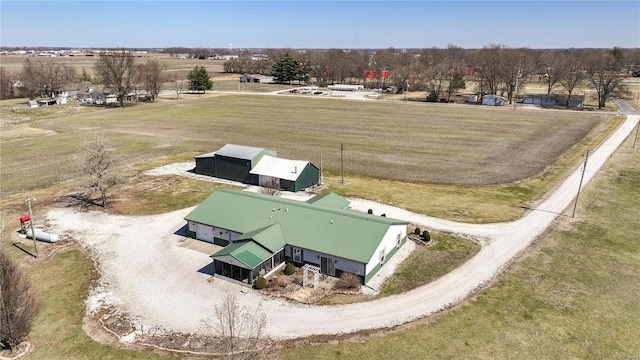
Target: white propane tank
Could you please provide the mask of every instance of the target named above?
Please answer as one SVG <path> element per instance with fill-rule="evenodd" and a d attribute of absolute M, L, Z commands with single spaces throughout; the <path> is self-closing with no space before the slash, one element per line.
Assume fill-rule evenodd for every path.
<path fill-rule="evenodd" d="M 45 242 L 54 243 L 58 241 L 59 240 L 58 235 L 45 232 L 36 229 L 35 232 L 35 236 L 36 240 L 37 240 Z M 26 233 L 26 234 L 28 238 L 32 238 L 32 233 L 30 229 L 28 229 Z"/>

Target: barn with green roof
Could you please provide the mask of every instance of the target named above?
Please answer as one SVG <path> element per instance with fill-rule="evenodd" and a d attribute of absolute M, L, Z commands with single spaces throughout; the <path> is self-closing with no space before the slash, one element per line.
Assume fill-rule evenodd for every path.
<path fill-rule="evenodd" d="M 185 217 L 191 237 L 224 246 L 221 250 L 212 255 L 215 273 L 251 285 L 258 276 L 267 274 L 289 260 L 298 266 L 309 264 L 319 266 L 321 273 L 338 277 L 343 272 L 353 273 L 362 277 L 364 283 L 368 282 L 386 262 L 406 241 L 407 222 L 380 216 L 365 214 L 349 210 L 347 200 L 334 194 L 320 195 L 305 202 L 243 191 L 221 189 L 216 191 Z"/>

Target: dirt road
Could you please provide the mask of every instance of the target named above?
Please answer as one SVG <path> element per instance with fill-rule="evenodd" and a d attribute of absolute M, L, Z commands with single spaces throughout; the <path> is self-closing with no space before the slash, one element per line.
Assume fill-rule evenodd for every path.
<path fill-rule="evenodd" d="M 192 209 L 186 209 L 156 216 L 131 217 L 106 215 L 98 212 L 79 212 L 68 209 L 54 209 L 47 215 L 56 233 L 70 233 L 98 256 L 102 282 L 91 293 L 87 303 L 89 312 L 103 306 L 117 306 L 131 315 L 136 326 L 144 323 L 146 331 L 163 328 L 167 330 L 194 333 L 199 330 L 202 319 L 210 316 L 221 291 L 240 291 L 241 287 L 222 280 L 207 282 L 210 260 L 209 256 L 180 247 L 181 235 L 173 234 L 186 223 L 181 219 Z M 559 216 L 570 216 L 582 169 L 577 169 L 535 209 L 515 222 L 478 225 L 460 223 L 414 214 L 404 210 L 362 200 L 352 199 L 352 206 L 358 210 L 374 209 L 374 213 L 385 213 L 390 217 L 407 220 L 423 227 L 469 235 L 483 240 L 483 247 L 472 259 L 450 273 L 427 285 L 403 294 L 364 303 L 336 306 L 315 306 L 299 305 L 277 299 L 263 298 L 252 292 L 240 293 L 239 299 L 242 305 L 254 308 L 259 302 L 267 316 L 267 335 L 277 339 L 295 338 L 319 334 L 337 334 L 401 324 L 436 312 L 459 302 L 496 276 L 511 259 L 523 250 Z M 629 115 L 626 120 L 604 144 L 590 154 L 583 182 L 583 188 L 632 131 L 640 119 L 640 115 Z"/>

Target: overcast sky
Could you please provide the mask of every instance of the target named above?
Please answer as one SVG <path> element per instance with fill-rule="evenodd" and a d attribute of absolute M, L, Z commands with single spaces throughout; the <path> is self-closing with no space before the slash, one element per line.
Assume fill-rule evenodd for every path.
<path fill-rule="evenodd" d="M 232 44 L 233 48 L 410 48 L 445 47 L 452 44 L 465 48 L 479 48 L 493 43 L 514 47 L 544 48 L 597 47 L 601 48 L 624 47 L 640 47 L 640 1 L 357 1 L 82 1 L 14 1 L 0 0 L 0 41 L 3 46 L 84 47 L 131 47 L 158 48 L 175 46 L 192 47 L 225 48 Z"/>

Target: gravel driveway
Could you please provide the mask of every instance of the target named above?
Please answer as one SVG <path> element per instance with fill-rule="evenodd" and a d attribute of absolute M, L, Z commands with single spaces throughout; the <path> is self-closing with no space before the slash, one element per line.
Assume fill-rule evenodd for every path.
<path fill-rule="evenodd" d="M 95 212 L 80 212 L 69 209 L 53 209 L 46 214 L 55 232 L 61 234 L 68 233 L 87 247 L 97 256 L 101 276 L 100 285 L 91 291 L 87 304 L 87 312 L 94 312 L 102 306 L 116 306 L 132 316 L 136 325 L 144 324 L 146 329 L 152 328 L 191 333 L 199 331 L 202 319 L 210 316 L 221 292 L 226 291 L 238 292 L 241 304 L 253 308 L 260 302 L 267 317 L 266 335 L 278 339 L 295 338 L 320 334 L 335 334 L 398 325 L 436 312 L 459 302 L 497 275 L 510 260 L 524 249 L 573 203 L 581 175 L 581 169 L 577 169 L 535 209 L 519 220 L 512 222 L 480 225 L 459 223 L 416 214 L 400 209 L 359 199 L 351 199 L 353 209 L 364 211 L 370 208 L 376 213 L 386 213 L 389 217 L 406 220 L 426 228 L 452 232 L 483 239 L 483 246 L 475 256 L 457 269 L 429 284 L 403 294 L 357 304 L 333 306 L 309 306 L 260 296 L 252 292 L 240 292 L 241 287 L 223 280 L 205 281 L 211 276 L 203 271 L 211 262 L 208 255 L 179 246 L 184 236 L 173 234 L 185 224 L 183 218 L 191 208 L 155 216 L 118 216 Z M 631 114 L 606 142 L 590 155 L 584 179 L 584 187 L 636 126 L 640 116 Z"/>

